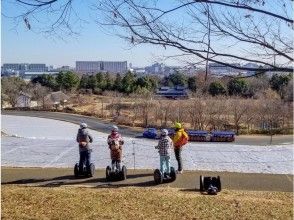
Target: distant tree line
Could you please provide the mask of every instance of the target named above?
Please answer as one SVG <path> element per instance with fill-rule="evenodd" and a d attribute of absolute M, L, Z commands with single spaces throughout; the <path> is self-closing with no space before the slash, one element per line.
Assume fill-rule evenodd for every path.
<path fill-rule="evenodd" d="M 68 92 L 77 90 L 81 92 L 85 90 L 95 94 L 100 94 L 105 91 L 115 91 L 124 94 L 151 94 L 155 92 L 157 87 L 166 86 L 183 86 L 189 89 L 191 93 L 195 93 L 208 94 L 212 96 L 237 96 L 247 98 L 255 98 L 268 90 L 272 90 L 284 100 L 289 101 L 293 101 L 293 79 L 292 74 L 275 74 L 270 77 L 265 75 L 258 75 L 257 77 L 245 78 L 235 78 L 221 77 L 223 78 L 212 77 L 206 81 L 203 80 L 203 75 L 189 76 L 179 72 L 161 78 L 153 75 L 139 76 L 131 72 L 124 74 L 99 73 L 92 75 L 86 75 L 80 76 L 70 71 L 65 72 L 61 72 L 55 76 L 44 74 L 32 78 L 29 86 L 20 78 L 14 77 L 2 79 L 2 90 L 1 95 L 3 100 L 10 100 L 9 102 L 14 104 L 17 95 L 17 91 L 34 91 L 29 93 L 38 94 L 37 90 L 42 91 L 41 93 L 45 93 L 45 91 L 58 91 L 60 90 Z"/>

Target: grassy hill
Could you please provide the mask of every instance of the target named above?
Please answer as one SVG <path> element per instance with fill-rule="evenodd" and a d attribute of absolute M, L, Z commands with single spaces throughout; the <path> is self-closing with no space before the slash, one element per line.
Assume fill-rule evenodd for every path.
<path fill-rule="evenodd" d="M 195 191 L 188 191 L 184 189 L 166 188 L 141 188 L 137 187 L 113 188 L 100 188 L 72 187 L 36 187 L 12 185 L 4 185 L 2 188 L 1 208 L 2 206 L 2 219 L 292 219 L 293 215 L 293 202 L 292 193 L 277 192 L 243 191 L 230 191 L 224 190 L 216 196 L 203 195 Z"/>

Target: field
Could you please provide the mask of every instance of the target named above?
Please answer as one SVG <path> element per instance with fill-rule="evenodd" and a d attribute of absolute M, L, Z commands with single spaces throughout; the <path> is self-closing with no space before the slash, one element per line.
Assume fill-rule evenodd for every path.
<path fill-rule="evenodd" d="M 15 185 L 2 186 L 2 219 L 284 219 L 293 219 L 293 209 L 292 193 L 275 192 L 231 191 L 224 190 L 216 196 L 203 195 L 198 192 L 171 188 L 151 188 L 153 189 L 131 187 L 121 188 L 100 188 L 64 187 L 53 188 L 41 187 L 26 187 Z"/>
<path fill-rule="evenodd" d="M 174 121 L 181 121 L 187 129 L 206 130 L 238 130 L 239 134 L 293 134 L 293 124 L 292 105 L 270 97 L 266 97 L 259 99 L 241 99 L 237 97 L 214 97 L 198 96 L 185 100 L 157 99 L 153 97 L 137 96 L 123 97 L 115 93 L 106 93 L 102 96 L 94 95 L 72 95 L 70 103 L 64 111 L 91 116 L 98 117 L 102 119 L 111 120 L 118 124 L 133 127 L 169 127 L 173 125 Z M 269 123 L 273 126 L 274 130 L 269 130 Z"/>

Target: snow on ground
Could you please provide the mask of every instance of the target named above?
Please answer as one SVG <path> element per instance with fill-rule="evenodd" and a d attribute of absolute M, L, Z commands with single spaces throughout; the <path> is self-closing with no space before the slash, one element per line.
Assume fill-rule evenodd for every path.
<path fill-rule="evenodd" d="M 10 136 L 1 138 L 1 160 L 2 166 L 31 167 L 73 167 L 79 158 L 78 147 L 75 141 L 77 131 L 79 126 L 71 123 L 49 119 L 19 116 L 15 116 L 1 115 L 2 131 Z M 224 171 L 236 172 L 257 173 L 293 174 L 293 148 L 292 144 L 286 145 L 259 146 L 237 145 L 233 143 L 197 143 L 193 142 L 184 147 L 183 154 L 184 170 L 193 170 Z M 154 148 L 158 141 L 153 140 L 125 137 L 125 145 L 123 151 L 124 154 L 123 161 L 128 168 L 147 168 L 153 169 L 159 166 L 159 157 L 157 152 Z M 92 160 L 97 168 L 105 168 L 110 162 L 110 157 L 108 148 L 106 142 L 107 134 L 91 130 L 90 131 L 94 138 Z M 172 165 L 176 167 L 176 161 L 172 152 Z M 135 151 L 135 159 L 133 154 Z"/>

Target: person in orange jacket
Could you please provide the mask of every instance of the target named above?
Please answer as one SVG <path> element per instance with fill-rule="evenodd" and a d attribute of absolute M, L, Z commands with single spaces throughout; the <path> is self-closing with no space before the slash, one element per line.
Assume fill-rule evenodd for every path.
<path fill-rule="evenodd" d="M 174 146 L 174 150 L 176 159 L 178 163 L 178 169 L 177 173 L 181 174 L 183 171 L 183 167 L 181 154 L 182 148 L 186 143 L 187 145 L 188 139 L 188 135 L 185 131 L 181 124 L 181 123 L 176 122 L 174 126 L 175 128 L 175 132 L 176 132 L 172 139 Z"/>

